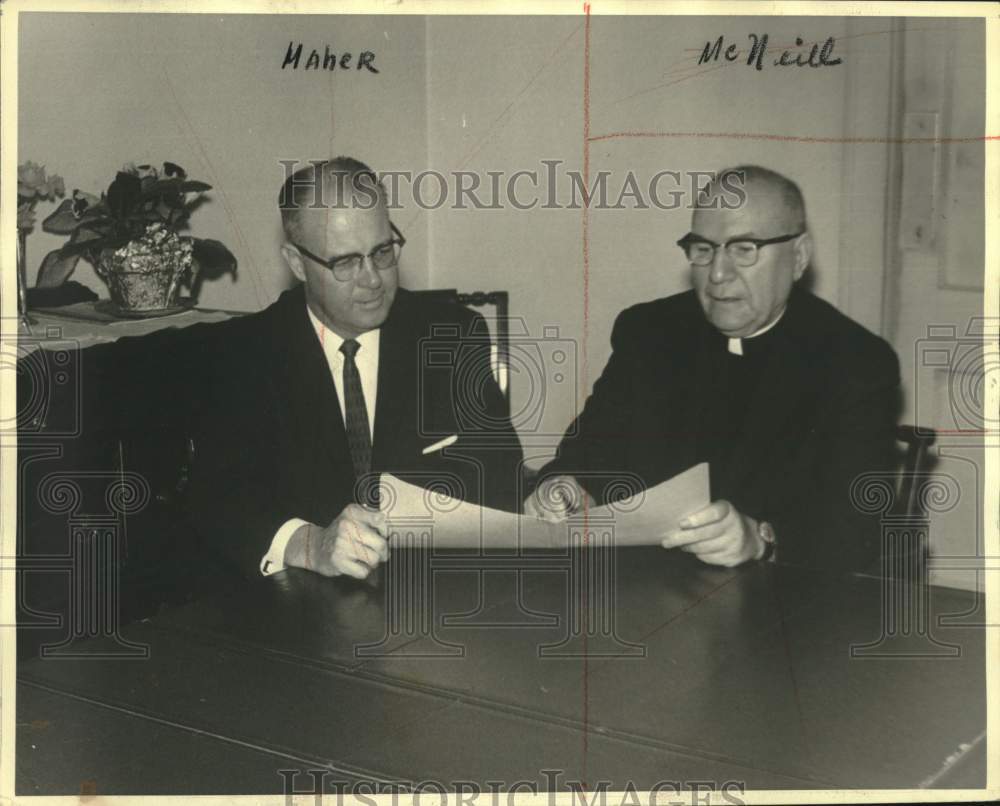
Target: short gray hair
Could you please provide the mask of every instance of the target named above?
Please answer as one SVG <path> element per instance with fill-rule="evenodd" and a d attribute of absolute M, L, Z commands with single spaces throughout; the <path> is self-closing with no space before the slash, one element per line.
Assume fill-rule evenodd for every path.
<path fill-rule="evenodd" d="M 363 198 L 358 203 L 363 206 L 373 206 L 379 201 L 384 204 L 386 200 L 385 189 L 372 169 L 361 161 L 349 156 L 340 156 L 330 159 L 310 162 L 286 178 L 280 190 L 278 204 L 286 237 L 294 239 L 299 236 L 300 212 L 304 209 L 322 209 L 345 203 L 348 198 Z"/>
<path fill-rule="evenodd" d="M 757 165 L 742 165 L 722 170 L 709 187 L 716 187 L 720 185 L 729 188 L 735 179 L 745 191 L 748 186 L 759 183 L 772 187 L 777 191 L 783 204 L 793 219 L 794 225 L 801 229 L 806 228 L 806 210 L 804 198 L 800 188 L 793 180 L 773 170 Z M 707 192 L 699 198 L 697 207 L 708 206 L 709 195 Z"/>

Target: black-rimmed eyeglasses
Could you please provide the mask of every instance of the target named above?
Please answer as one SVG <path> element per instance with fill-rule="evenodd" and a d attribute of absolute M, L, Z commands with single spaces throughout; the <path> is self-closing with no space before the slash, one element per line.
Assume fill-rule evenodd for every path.
<path fill-rule="evenodd" d="M 366 258 L 370 260 L 375 269 L 382 271 L 387 270 L 397 265 L 401 250 L 407 240 L 390 221 L 393 238 L 377 247 L 366 255 L 356 253 L 324 259 L 314 254 L 295 242 L 290 242 L 302 255 L 325 267 L 333 273 L 336 279 L 342 282 L 353 280 L 360 272 Z"/>
<path fill-rule="evenodd" d="M 760 249 L 768 245 L 783 243 L 798 237 L 805 233 L 801 231 L 793 234 L 779 236 L 767 239 L 739 238 L 732 239 L 723 244 L 719 244 L 690 232 L 676 243 L 684 250 L 690 264 L 698 266 L 704 266 L 713 263 L 718 248 L 723 247 L 734 265 L 742 268 L 754 266 L 758 260 Z"/>

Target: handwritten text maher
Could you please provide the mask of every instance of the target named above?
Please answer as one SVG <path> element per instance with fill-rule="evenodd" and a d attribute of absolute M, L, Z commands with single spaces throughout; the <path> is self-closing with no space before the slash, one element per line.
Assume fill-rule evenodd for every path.
<path fill-rule="evenodd" d="M 304 47 L 302 43 L 290 42 L 280 69 L 305 70 L 318 70 L 333 71 L 339 68 L 341 71 L 353 69 L 359 71 L 363 68 L 372 73 L 380 73 L 374 64 L 376 55 L 373 51 L 362 51 L 357 54 L 347 51 L 341 52 L 338 56 L 327 44 L 322 55 L 314 48 L 302 63 Z M 356 61 L 351 64 L 356 54 Z"/>

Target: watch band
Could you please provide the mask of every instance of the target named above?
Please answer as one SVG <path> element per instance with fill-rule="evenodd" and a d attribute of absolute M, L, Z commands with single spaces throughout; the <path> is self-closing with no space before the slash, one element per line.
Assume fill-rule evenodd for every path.
<path fill-rule="evenodd" d="M 758 524 L 758 535 L 764 543 L 764 552 L 758 560 L 760 562 L 774 562 L 776 551 L 776 535 L 772 525 L 766 521 L 760 521 Z"/>

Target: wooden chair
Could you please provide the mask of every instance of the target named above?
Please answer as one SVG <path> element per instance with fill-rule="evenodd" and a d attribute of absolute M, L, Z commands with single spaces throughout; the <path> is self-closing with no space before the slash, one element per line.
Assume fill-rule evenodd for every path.
<path fill-rule="evenodd" d="M 493 306 L 495 323 L 495 357 L 492 370 L 509 410 L 510 404 L 509 371 L 509 299 L 507 291 L 493 291 L 489 292 L 477 291 L 465 293 L 452 289 L 433 289 L 414 291 L 425 299 L 458 304 L 471 307 Z"/>
<path fill-rule="evenodd" d="M 905 424 L 897 425 L 896 434 L 897 441 L 906 446 L 899 473 L 897 514 L 918 516 L 925 514 L 917 493 L 918 486 L 914 482 L 916 474 L 928 471 L 933 464 L 933 458 L 928 450 L 936 441 L 936 433 L 931 429 Z"/>

